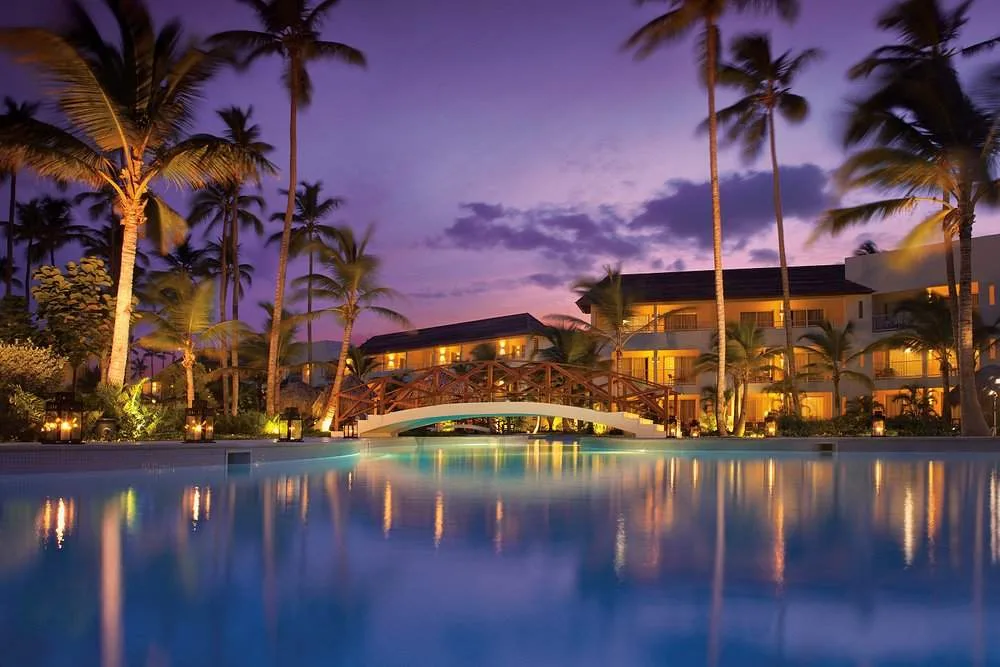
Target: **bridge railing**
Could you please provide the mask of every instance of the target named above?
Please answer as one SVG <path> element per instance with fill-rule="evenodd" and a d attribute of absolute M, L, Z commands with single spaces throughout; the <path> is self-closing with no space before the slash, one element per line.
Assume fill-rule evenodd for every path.
<path fill-rule="evenodd" d="M 506 363 L 502 361 L 475 361 L 430 367 L 383 376 L 344 390 L 338 397 L 337 424 L 349 423 L 364 415 L 383 414 L 400 410 L 454 403 L 468 403 L 502 401 L 533 401 L 610 411 L 631 412 L 664 424 L 670 414 L 677 414 L 677 395 L 671 388 L 607 370 L 572 366 L 548 362 Z"/>

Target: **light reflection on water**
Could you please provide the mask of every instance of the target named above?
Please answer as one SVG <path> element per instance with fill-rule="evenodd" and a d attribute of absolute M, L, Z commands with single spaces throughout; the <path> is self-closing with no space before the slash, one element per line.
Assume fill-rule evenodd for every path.
<path fill-rule="evenodd" d="M 781 665 L 1000 665 L 1000 602 L 1000 457 L 861 457 L 678 455 L 588 451 L 577 444 L 536 441 L 525 446 L 447 443 L 354 459 L 260 467 L 243 479 L 214 470 L 0 479 L 0 665 L 143 667 L 294 665 Z"/>

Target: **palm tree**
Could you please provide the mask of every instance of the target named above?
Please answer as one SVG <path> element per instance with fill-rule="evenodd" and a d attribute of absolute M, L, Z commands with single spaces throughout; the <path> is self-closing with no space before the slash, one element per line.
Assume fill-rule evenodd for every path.
<path fill-rule="evenodd" d="M 870 389 L 874 386 L 871 378 L 866 374 L 851 370 L 849 366 L 862 356 L 866 350 L 854 348 L 854 321 L 849 321 L 841 330 L 828 321 L 824 321 L 819 327 L 819 331 L 809 332 L 799 337 L 799 341 L 807 341 L 808 345 L 799 345 L 800 349 L 815 356 L 816 360 L 807 364 L 803 369 L 807 375 L 829 377 L 833 387 L 833 416 L 841 416 L 841 401 L 840 384 L 843 379 L 857 381 Z"/>
<path fill-rule="evenodd" d="M 34 248 L 42 262 L 47 255 L 50 266 L 56 264 L 55 253 L 70 243 L 81 240 L 87 228 L 73 223 L 73 212 L 70 200 L 60 198 L 44 197 L 44 214 L 40 222 L 42 224 L 31 231 L 34 241 Z"/>
<path fill-rule="evenodd" d="M 771 380 L 775 369 L 773 362 L 774 358 L 782 353 L 780 348 L 765 345 L 765 332 L 753 323 L 732 322 L 727 325 L 726 364 L 725 374 L 733 379 L 734 426 L 733 434 L 741 438 L 744 434 L 748 411 L 749 390 L 751 384 Z M 696 364 L 700 370 L 714 369 L 720 362 L 718 338 L 713 341 L 713 351 L 700 355 Z"/>
<path fill-rule="evenodd" d="M 23 165 L 22 161 L 11 155 L 9 163 L 0 173 L 0 181 L 9 180 L 9 197 L 8 216 L 6 224 L 6 257 L 12 258 L 14 253 L 15 227 L 15 216 L 17 201 L 17 173 Z M 36 102 L 25 102 L 19 103 L 7 95 L 3 102 L 5 110 L 3 115 L 5 120 L 16 123 L 32 120 L 38 111 L 40 104 Z M 13 263 L 8 262 L 4 268 L 5 296 L 12 296 L 12 290 L 14 283 Z"/>
<path fill-rule="evenodd" d="M 241 353 L 246 359 L 245 369 L 258 377 L 266 373 L 270 335 L 271 330 L 274 325 L 274 316 L 273 304 L 261 300 L 257 305 L 264 311 L 265 317 L 264 326 L 260 332 L 248 334 L 241 342 Z M 282 375 L 292 368 L 292 360 L 301 358 L 303 344 L 296 341 L 301 316 L 286 310 L 281 320 L 281 329 L 279 337 L 279 371 Z"/>
<path fill-rule="evenodd" d="M 791 301 L 785 240 L 780 175 L 776 144 L 775 114 L 779 115 L 788 123 L 799 124 L 807 118 L 809 111 L 807 99 L 791 91 L 794 81 L 803 68 L 821 56 L 817 49 L 808 49 L 794 56 L 791 51 L 786 51 L 776 58 L 772 57 L 771 43 L 767 33 L 755 33 L 737 37 L 730 46 L 734 62 L 721 64 L 718 75 L 719 85 L 738 89 L 744 97 L 718 112 L 718 122 L 726 128 L 728 141 L 741 143 L 744 161 L 753 162 L 758 158 L 767 140 L 769 145 L 783 302 L 785 343 L 785 372 L 790 384 L 793 413 L 800 414 L 799 395 L 795 379 L 794 344 L 792 334 Z"/>
<path fill-rule="evenodd" d="M 193 368 L 198 355 L 230 333 L 239 324 L 231 321 L 214 322 L 215 281 L 211 280 L 196 282 L 193 276 L 182 271 L 177 271 L 156 276 L 149 290 L 149 298 L 154 309 L 140 312 L 140 321 L 152 328 L 152 332 L 137 341 L 140 346 L 147 349 L 162 351 L 182 351 L 181 363 L 186 375 L 187 407 L 192 407 L 195 396 Z"/>
<path fill-rule="evenodd" d="M 538 350 L 537 357 L 541 360 L 560 364 L 593 368 L 598 367 L 604 342 L 585 328 L 577 325 L 567 326 L 546 326 L 542 335 L 551 343 L 548 347 Z"/>
<path fill-rule="evenodd" d="M 984 435 L 990 433 L 976 396 L 971 257 L 972 233 L 977 205 L 1000 203 L 1000 180 L 997 176 L 996 156 L 1000 153 L 996 111 L 981 108 L 965 90 L 953 64 L 953 56 L 961 51 L 951 45 L 965 21 L 969 2 L 950 13 L 942 11 L 935 0 L 905 0 L 889 9 L 880 26 L 901 33 L 901 43 L 878 49 L 870 61 L 855 68 L 857 74 L 881 73 L 878 90 L 853 104 L 844 142 L 847 147 L 861 146 L 841 167 L 838 178 L 843 190 L 878 190 L 891 198 L 826 212 L 819 229 L 836 233 L 849 226 L 912 211 L 923 204 L 935 207 L 903 240 L 904 248 L 919 245 L 945 231 L 946 262 L 952 262 L 951 240 L 957 234 L 959 242 L 958 290 L 948 289 L 957 305 L 958 362 L 963 434 Z"/>
<path fill-rule="evenodd" d="M 339 417 L 336 413 L 337 400 L 344 378 L 353 328 L 361 313 L 368 312 L 405 326 L 410 326 L 406 317 L 393 310 L 376 304 L 380 301 L 396 297 L 397 293 L 390 288 L 379 285 L 378 274 L 380 258 L 368 253 L 368 246 L 373 230 L 370 226 L 360 239 L 356 238 L 352 230 L 346 227 L 338 232 L 336 245 L 321 256 L 321 262 L 326 272 L 300 278 L 295 282 L 301 286 L 312 282 L 316 297 L 321 300 L 331 301 L 336 304 L 317 311 L 316 316 L 326 313 L 334 315 L 343 327 L 341 349 L 332 388 L 322 415 L 322 430 L 330 430 L 331 424 L 337 429 Z"/>
<path fill-rule="evenodd" d="M 169 22 L 158 33 L 142 0 L 103 0 L 118 25 L 118 42 L 106 40 L 97 27 L 100 23 L 80 5 L 74 5 L 65 31 L 29 27 L 0 29 L 0 49 L 13 53 L 50 83 L 67 126 L 59 126 L 35 120 L 0 121 L 0 148 L 9 168 L 12 154 L 43 177 L 113 189 L 117 197 L 116 209 L 122 218 L 122 254 L 108 382 L 121 387 L 127 370 L 135 256 L 140 229 L 148 222 L 156 222 L 164 238 L 182 239 L 186 225 L 182 217 L 151 190 L 158 179 L 175 185 L 199 188 L 251 170 L 255 165 L 219 138 L 203 134 L 187 136 L 185 131 L 193 119 L 194 105 L 207 81 L 224 61 L 224 52 L 204 49 L 195 41 L 185 40 L 179 22 Z"/>
<path fill-rule="evenodd" d="M 169 253 L 165 254 L 162 258 L 167 266 L 167 270 L 159 273 L 171 273 L 179 271 L 195 278 L 203 278 L 209 276 L 209 260 L 206 256 L 206 249 L 193 246 L 189 236 Z"/>
<path fill-rule="evenodd" d="M 12 286 L 18 288 L 22 288 L 23 284 L 16 276 L 17 271 L 19 270 L 17 265 L 12 262 L 8 257 L 0 257 L 0 269 L 6 276 L 6 272 L 10 271 L 15 277 L 12 277 L 11 282 Z"/>
<path fill-rule="evenodd" d="M 320 40 L 321 28 L 327 13 L 337 4 L 339 0 L 322 0 L 310 8 L 306 0 L 239 0 L 253 8 L 262 30 L 236 30 L 219 33 L 212 38 L 212 42 L 234 48 L 242 56 L 240 64 L 245 67 L 261 57 L 278 56 L 283 62 L 283 83 L 289 95 L 289 154 L 288 183 L 297 183 L 297 130 L 298 110 L 309 105 L 312 95 L 312 84 L 307 67 L 310 62 L 326 59 L 360 67 L 366 66 L 365 55 L 360 51 L 345 44 Z M 267 413 L 276 413 L 276 395 L 278 383 L 277 358 L 281 315 L 283 311 L 284 296 L 291 231 L 295 206 L 294 188 L 290 187 L 288 191 L 275 288 L 274 303 L 277 325 L 272 328 L 269 346 L 267 377 Z"/>
<path fill-rule="evenodd" d="M 707 90 L 710 173 L 713 223 L 713 255 L 715 276 L 716 332 L 719 339 L 724 339 L 726 332 L 722 254 L 722 222 L 718 162 L 718 128 L 715 95 L 718 53 L 720 48 L 719 20 L 728 12 L 741 12 L 746 10 L 767 11 L 776 10 L 783 19 L 790 21 L 797 15 L 799 0 L 667 0 L 670 8 L 667 12 L 651 20 L 630 36 L 623 47 L 632 51 L 637 59 L 644 59 L 660 48 L 684 37 L 699 26 L 698 57 Z M 725 390 L 725 346 L 719 352 L 716 410 L 720 411 L 724 403 L 722 394 Z M 726 434 L 725 419 L 718 415 L 720 436 Z"/>
<path fill-rule="evenodd" d="M 914 384 L 902 385 L 900 392 L 892 398 L 894 402 L 901 404 L 901 414 L 918 419 L 926 419 L 936 417 L 935 398 L 926 386 Z M 943 403 L 948 403 L 947 398 Z"/>
<path fill-rule="evenodd" d="M 348 350 L 347 370 L 352 376 L 358 379 L 361 383 L 365 383 L 372 374 L 378 370 L 381 364 L 375 356 L 365 354 L 362 349 L 353 345 Z"/>
<path fill-rule="evenodd" d="M 309 183 L 302 180 L 299 190 L 295 194 L 295 213 L 292 220 L 298 224 L 292 228 L 289 246 L 290 256 L 308 255 L 308 268 L 307 277 L 312 275 L 315 270 L 314 260 L 318 251 L 337 240 L 338 228 L 321 223 L 325 218 L 344 204 L 344 199 L 339 197 L 321 198 L 322 182 Z M 306 288 L 307 374 L 312 383 L 313 343 L 312 317 L 313 309 L 313 287 L 311 279 L 308 279 Z M 280 243 L 284 232 L 277 232 L 268 239 L 267 244 Z M 271 216 L 273 221 L 283 220 L 283 215 L 278 212 Z M 281 195 L 288 197 L 288 191 L 282 188 Z"/>

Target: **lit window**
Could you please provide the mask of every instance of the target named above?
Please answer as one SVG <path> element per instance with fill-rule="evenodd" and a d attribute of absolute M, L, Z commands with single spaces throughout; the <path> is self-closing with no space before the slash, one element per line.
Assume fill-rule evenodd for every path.
<path fill-rule="evenodd" d="M 990 284 L 988 288 L 989 305 L 992 306 L 996 305 L 996 288 L 995 284 Z"/>

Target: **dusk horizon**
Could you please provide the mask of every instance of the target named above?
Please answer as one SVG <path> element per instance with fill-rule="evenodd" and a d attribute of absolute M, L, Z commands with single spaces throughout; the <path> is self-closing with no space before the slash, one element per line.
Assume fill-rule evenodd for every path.
<path fill-rule="evenodd" d="M 321 61 L 312 68 L 316 95 L 300 120 L 299 180 L 323 182 L 325 196 L 343 196 L 348 203 L 330 219 L 360 229 L 375 224 L 374 251 L 383 259 L 382 282 L 405 294 L 393 307 L 421 327 L 527 311 L 537 316 L 576 312 L 571 282 L 600 274 L 602 264 L 621 264 L 625 273 L 711 268 L 711 226 L 706 139 L 695 131 L 706 115 L 705 96 L 695 74 L 693 37 L 638 63 L 621 47 L 626 37 L 661 8 L 604 0 L 577 7 L 564 0 L 541 4 L 524 0 L 498 5 L 439 2 L 421 11 L 399 0 L 343 1 L 324 28 L 324 37 L 358 47 L 369 57 L 367 71 Z M 866 238 L 893 249 L 908 226 L 901 217 L 807 245 L 818 215 L 840 199 L 829 177 L 845 156 L 838 138 L 845 99 L 864 88 L 847 80 L 846 68 L 888 38 L 875 29 L 875 19 L 887 4 L 851 0 L 836 4 L 806 3 L 793 26 L 767 18 L 725 17 L 723 41 L 752 30 L 769 31 L 776 51 L 817 47 L 825 56 L 802 73 L 797 88 L 813 107 L 809 120 L 795 127 L 779 122 L 778 148 L 784 185 L 789 265 L 839 262 Z M 722 147 L 720 154 L 726 268 L 777 265 L 770 169 L 766 156 L 744 165 L 738 147 Z M 210 83 L 199 109 L 195 131 L 222 132 L 215 110 L 226 105 L 251 106 L 280 173 L 265 179 L 260 192 L 269 205 L 262 219 L 285 207 L 278 190 L 286 186 L 287 104 L 276 61 L 261 63 L 246 73 L 224 71 Z M 189 37 L 253 25 L 252 12 L 235 2 L 178 2 L 152 6 L 157 24 L 180 17 Z M 253 247 L 247 238 L 243 252 L 257 270 L 243 309 L 254 326 L 262 321 L 256 302 L 272 299 L 278 247 Z M 51 25 L 60 2 L 45 0 L 9 9 L 2 25 Z M 4 55 L 6 93 L 18 99 L 47 99 L 29 72 Z M 1000 7 L 981 2 L 973 6 L 965 40 L 976 42 L 1000 16 Z M 363 316 L 356 331 L 357 339 L 398 329 L 394 323 Z M 1000 215 L 983 207 L 976 224 L 976 236 L 1000 231 Z M 24 173 L 18 199 L 56 190 Z M 329 317 L 316 324 L 315 339 L 340 339 L 340 329 Z M 187 213 L 189 195 L 175 190 L 165 194 L 181 213 Z M 60 264 L 79 258 L 78 248 L 66 248 L 56 257 Z M 303 258 L 290 263 L 289 278 L 305 274 Z M 735 100 L 735 93 L 720 88 L 720 105 Z M 964 73 L 974 78 L 980 65 L 969 60 Z M 203 227 L 194 228 L 193 239 L 203 239 Z M 280 230 L 280 223 L 268 223 L 268 233 Z"/>

